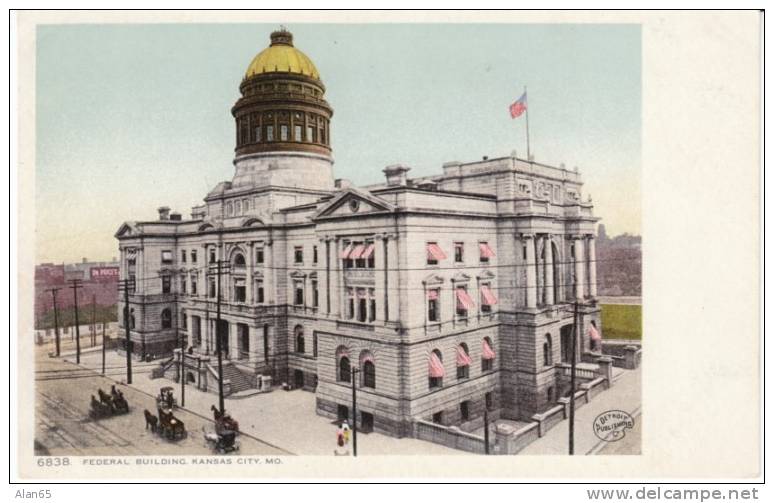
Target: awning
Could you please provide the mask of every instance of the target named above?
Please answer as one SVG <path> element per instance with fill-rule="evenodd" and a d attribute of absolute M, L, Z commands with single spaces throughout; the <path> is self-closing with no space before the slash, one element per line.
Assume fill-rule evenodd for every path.
<path fill-rule="evenodd" d="M 496 354 L 495 353 L 486 339 L 483 340 L 482 349 L 482 358 L 486 360 L 490 360 L 495 358 Z"/>
<path fill-rule="evenodd" d="M 127 249 L 125 253 L 126 258 L 128 259 L 132 259 L 136 258 L 137 254 L 137 250 L 135 249 Z"/>
<path fill-rule="evenodd" d="M 482 285 L 481 290 L 482 300 L 483 304 L 491 306 L 497 304 L 498 300 L 488 285 Z"/>
<path fill-rule="evenodd" d="M 353 244 L 348 244 L 340 253 L 339 258 L 342 259 L 347 259 L 349 255 L 353 248 Z"/>
<path fill-rule="evenodd" d="M 353 260 L 363 258 L 362 256 L 365 249 L 365 245 L 361 244 L 357 244 L 359 245 L 354 246 L 348 258 Z"/>
<path fill-rule="evenodd" d="M 362 259 L 366 259 L 366 260 L 371 258 L 373 254 L 375 249 L 375 243 L 371 243 L 366 246 L 366 247 L 361 256 Z"/>
<path fill-rule="evenodd" d="M 456 288 L 456 295 L 458 303 L 458 307 L 460 307 L 466 310 L 470 310 L 474 308 L 475 304 L 474 302 L 465 289 L 461 288 Z"/>
<path fill-rule="evenodd" d="M 457 366 L 469 366 L 471 363 L 471 359 L 462 346 L 458 346 L 456 352 L 456 360 Z"/>
<path fill-rule="evenodd" d="M 432 260 L 438 261 L 445 260 L 447 257 L 441 248 L 435 243 L 427 243 L 427 259 Z"/>
<path fill-rule="evenodd" d="M 439 293 L 437 289 L 432 289 L 434 290 L 428 290 L 427 293 L 427 299 L 430 300 L 437 300 L 439 296 Z"/>
<path fill-rule="evenodd" d="M 491 247 L 486 243 L 479 243 L 480 257 L 483 258 L 491 258 L 495 256 L 495 254 Z"/>
<path fill-rule="evenodd" d="M 598 331 L 597 330 L 593 325 L 589 325 L 588 332 L 588 334 L 591 339 L 592 340 L 596 341 L 600 341 L 602 338 Z"/>
<path fill-rule="evenodd" d="M 437 378 L 441 378 L 445 375 L 443 364 L 435 352 L 430 353 L 429 366 L 429 377 Z"/>
<path fill-rule="evenodd" d="M 365 362 L 369 362 L 374 363 L 373 356 L 370 354 L 365 354 L 365 355 L 361 357 L 361 365 L 367 363 Z"/>

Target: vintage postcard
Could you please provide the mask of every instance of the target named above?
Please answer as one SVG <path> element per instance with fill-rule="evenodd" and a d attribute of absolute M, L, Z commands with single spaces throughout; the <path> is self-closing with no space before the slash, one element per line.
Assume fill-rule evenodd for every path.
<path fill-rule="evenodd" d="M 689 204 L 697 194 L 679 185 L 664 188 L 666 167 L 653 147 L 680 149 L 653 121 L 660 77 L 647 43 L 696 46 L 698 40 L 669 40 L 679 31 L 727 27 L 734 35 L 720 59 L 742 56 L 723 103 L 736 102 L 738 126 L 753 131 L 733 174 L 757 207 L 757 94 L 738 96 L 758 85 L 757 13 L 700 14 L 681 20 L 668 14 L 542 13 L 392 14 L 337 13 L 16 12 L 19 92 L 19 252 L 18 427 L 19 477 L 41 479 L 330 477 L 343 468 L 354 478 L 382 474 L 419 477 L 610 477 L 726 475 L 756 477 L 759 453 L 756 427 L 739 431 L 736 458 L 687 463 L 692 444 L 732 439 L 682 439 L 691 429 L 673 430 L 695 412 L 692 394 L 723 395 L 733 388 L 748 393 L 740 427 L 758 424 L 758 368 L 693 361 L 706 352 L 695 344 L 722 341 L 722 333 L 676 333 L 669 320 L 682 311 L 689 326 L 694 309 L 677 301 L 665 311 L 664 298 L 683 299 L 702 285 L 685 285 L 670 255 L 669 227 L 701 211 Z M 756 313 L 735 347 L 743 361 L 758 362 Z M 758 291 L 741 291 L 734 301 L 757 306 Z M 759 275 L 757 258 L 750 254 L 740 268 Z M 714 191 L 718 179 L 707 179 L 692 191 Z M 754 236 L 758 222 L 734 222 Z M 675 273 L 668 285 L 660 276 L 666 267 Z M 665 351 L 673 339 L 683 353 Z M 701 375 L 716 389 L 691 381 Z"/>

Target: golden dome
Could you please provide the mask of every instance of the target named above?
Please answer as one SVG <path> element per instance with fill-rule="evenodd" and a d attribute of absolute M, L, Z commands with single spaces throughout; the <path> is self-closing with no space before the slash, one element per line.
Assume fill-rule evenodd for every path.
<path fill-rule="evenodd" d="M 292 36 L 290 32 L 283 30 L 271 33 L 271 45 L 258 54 L 251 62 L 245 74 L 245 79 L 260 74 L 276 72 L 284 72 L 304 75 L 319 80 L 319 73 L 310 59 L 302 52 L 293 46 Z"/>

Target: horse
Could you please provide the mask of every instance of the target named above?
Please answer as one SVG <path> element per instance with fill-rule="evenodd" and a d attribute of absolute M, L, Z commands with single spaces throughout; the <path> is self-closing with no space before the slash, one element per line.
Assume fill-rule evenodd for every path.
<path fill-rule="evenodd" d="M 118 389 L 117 389 L 115 385 L 111 385 L 111 395 L 114 400 L 117 399 L 123 399 L 123 393 Z"/>
<path fill-rule="evenodd" d="M 158 418 L 146 409 L 145 408 L 144 413 L 146 423 L 145 427 L 147 431 L 149 425 L 152 433 L 156 433 L 158 425 Z"/>
<path fill-rule="evenodd" d="M 223 416 L 219 409 L 213 405 L 212 404 L 211 409 L 213 413 L 214 419 L 216 422 L 220 421 L 220 420 Z"/>
<path fill-rule="evenodd" d="M 100 402 L 104 404 L 111 405 L 112 399 L 111 395 L 109 395 L 101 390 L 99 387 L 98 392 Z"/>

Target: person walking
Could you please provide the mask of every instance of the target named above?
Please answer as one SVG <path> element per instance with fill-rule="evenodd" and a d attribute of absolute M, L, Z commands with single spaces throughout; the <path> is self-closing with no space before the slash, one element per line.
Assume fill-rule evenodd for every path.
<path fill-rule="evenodd" d="M 343 422 L 341 427 L 345 444 L 349 444 L 351 430 L 349 426 L 347 420 L 343 421 Z"/>

